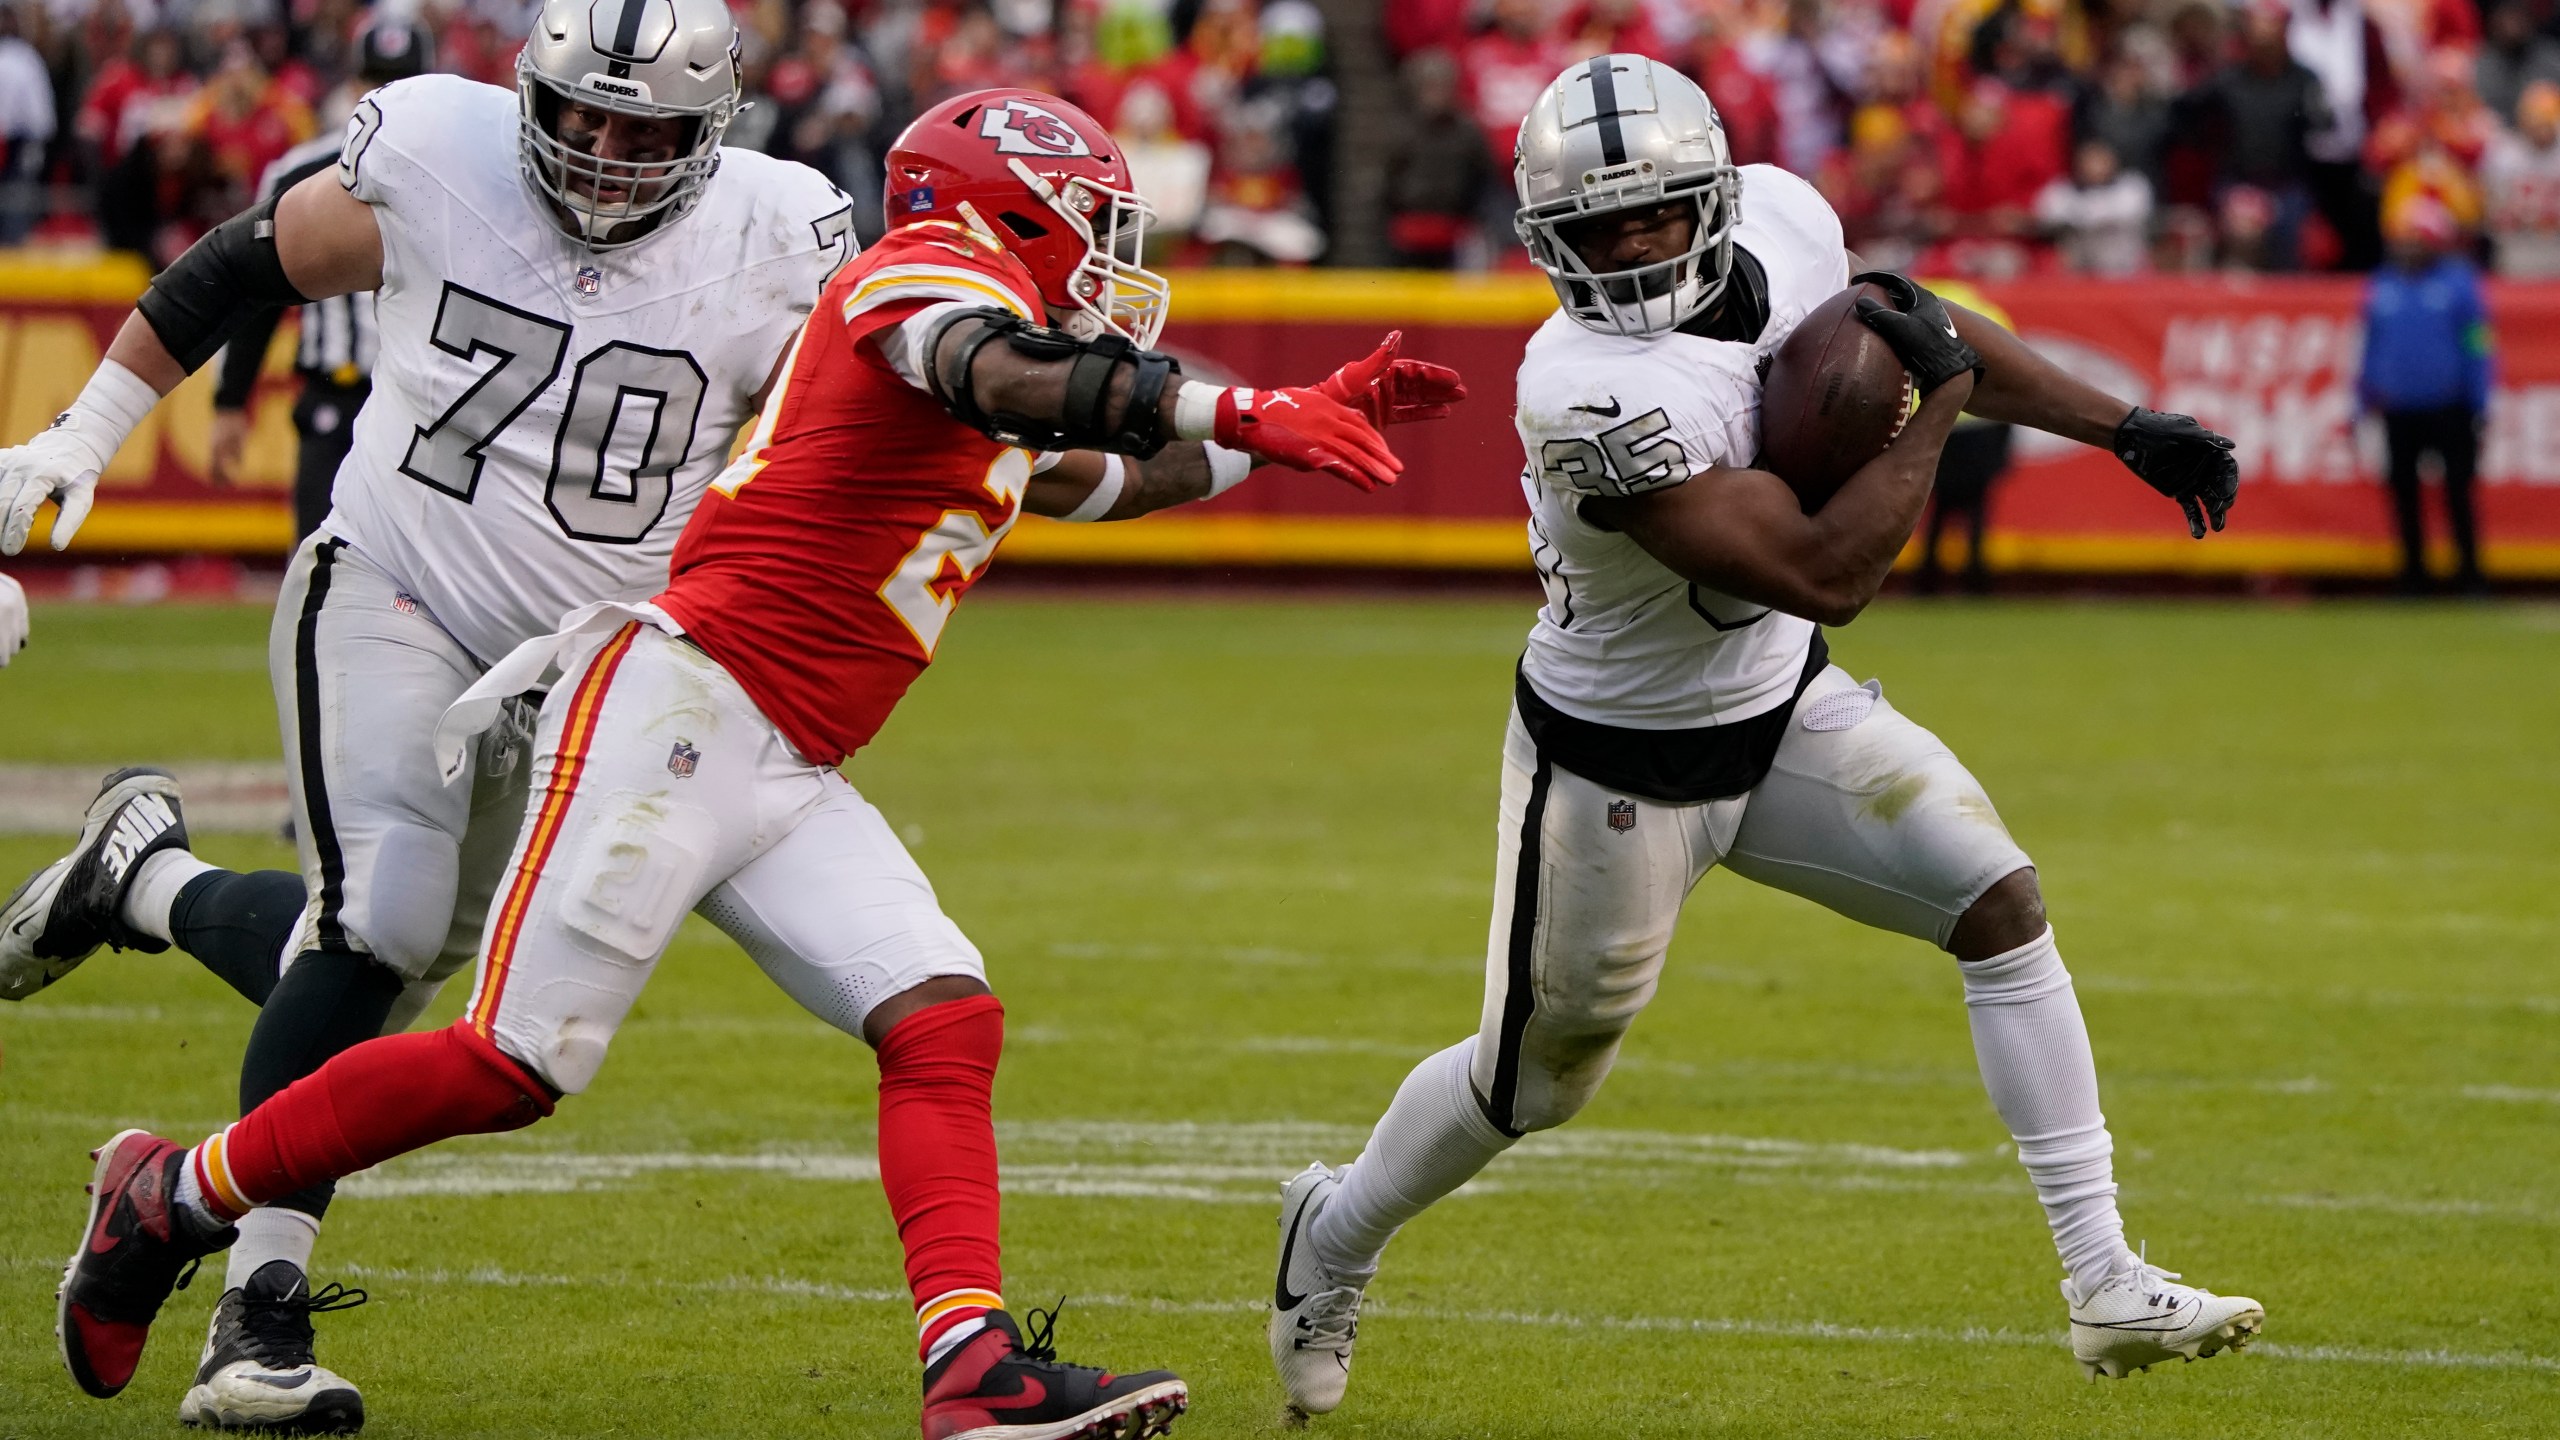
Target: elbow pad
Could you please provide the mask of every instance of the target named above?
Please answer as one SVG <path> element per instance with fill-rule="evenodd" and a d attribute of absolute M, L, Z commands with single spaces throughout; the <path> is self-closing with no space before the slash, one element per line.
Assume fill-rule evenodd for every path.
<path fill-rule="evenodd" d="M 274 213 L 279 199 L 273 196 L 214 228 L 154 279 L 136 306 L 168 352 L 191 374 L 211 358 L 234 333 L 266 309 L 308 303 L 286 276 L 275 245 Z"/>
<path fill-rule="evenodd" d="M 925 354 L 939 357 L 953 329 L 968 326 L 955 338 L 946 361 L 928 367 L 937 395 L 956 419 L 1001 443 L 1035 451 L 1094 450 L 1146 458 L 1158 453 L 1171 437 L 1164 432 L 1160 411 L 1163 393 L 1181 367 L 1170 355 L 1141 349 L 1117 334 L 1078 339 L 1061 330 L 1033 325 L 1015 314 L 989 308 L 955 312 L 930 336 Z M 1000 340 L 1031 361 L 1069 363 L 1065 396 L 1058 417 L 1046 419 L 1004 411 L 988 412 L 980 405 L 970 378 L 979 351 Z M 1134 376 L 1118 427 L 1108 422 L 1114 378 L 1125 369 Z"/>

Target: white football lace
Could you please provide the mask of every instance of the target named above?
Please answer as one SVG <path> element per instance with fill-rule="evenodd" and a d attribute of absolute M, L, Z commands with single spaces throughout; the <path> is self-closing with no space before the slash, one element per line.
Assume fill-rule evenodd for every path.
<path fill-rule="evenodd" d="M 1316 1293 L 1309 1298 L 1304 1315 L 1306 1328 L 1303 1340 L 1304 1348 L 1343 1349 L 1351 1345 L 1362 1291 L 1353 1287 L 1342 1287 Z"/>

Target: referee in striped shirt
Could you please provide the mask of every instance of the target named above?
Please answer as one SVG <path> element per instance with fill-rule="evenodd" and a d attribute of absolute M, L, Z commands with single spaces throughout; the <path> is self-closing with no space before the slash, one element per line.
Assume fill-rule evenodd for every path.
<path fill-rule="evenodd" d="M 377 342 L 374 294 L 367 292 L 323 299 L 301 306 L 294 368 L 302 389 L 292 415 L 300 440 L 293 494 L 295 544 L 314 531 L 329 512 L 334 478 L 351 445 L 353 419 L 368 395 Z M 210 467 L 213 482 L 228 486 L 236 481 L 249 428 L 248 408 L 268 347 L 284 312 L 274 308 L 245 325 L 225 347 L 216 388 Z M 358 40 L 358 70 L 344 103 L 348 105 L 379 86 L 429 69 L 429 41 L 425 29 L 407 20 L 383 18 L 365 28 Z M 323 134 L 287 152 L 266 169 L 257 196 L 260 203 L 337 164 L 343 131 Z"/>

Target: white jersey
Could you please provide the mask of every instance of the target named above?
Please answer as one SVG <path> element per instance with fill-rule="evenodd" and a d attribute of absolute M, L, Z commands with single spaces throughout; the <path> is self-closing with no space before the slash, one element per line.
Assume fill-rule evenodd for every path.
<path fill-rule="evenodd" d="M 730 148 L 695 207 L 636 245 L 593 252 L 556 227 L 519 175 L 516 93 L 442 74 L 387 85 L 359 103 L 345 140 L 339 180 L 377 213 L 384 253 L 373 391 L 359 415 L 325 527 L 377 564 L 484 665 L 557 626 L 566 612 L 596 600 L 643 600 L 663 589 L 673 547 L 709 479 L 724 465 L 735 433 L 829 277 L 853 250 L 850 202 L 814 169 Z"/>
<path fill-rule="evenodd" d="M 1807 313 L 1848 285 L 1846 254 L 1840 221 L 1810 184 L 1772 165 L 1742 166 L 1741 220 L 1734 243 L 1765 272 L 1769 317 L 1757 341 L 1745 343 L 1675 333 L 1636 339 L 1594 332 L 1558 311 L 1532 336 L 1518 374 L 1516 423 L 1527 458 L 1522 480 L 1531 510 L 1528 538 L 1548 597 L 1528 640 L 1522 671 L 1552 707 L 1578 719 L 1633 729 L 1691 729 L 1747 718 L 1790 700 L 1803 674 L 1815 625 L 1693 584 L 1671 571 L 1630 538 L 1586 523 L 1578 508 L 1584 496 L 1640 493 L 1684 482 L 1713 466 L 1750 466 L 1758 454 L 1761 377 L 1766 362 Z"/>

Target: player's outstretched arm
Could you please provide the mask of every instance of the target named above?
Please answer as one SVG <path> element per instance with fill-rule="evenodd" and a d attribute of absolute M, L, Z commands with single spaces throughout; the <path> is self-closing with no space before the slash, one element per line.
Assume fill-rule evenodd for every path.
<path fill-rule="evenodd" d="M 2221 529 L 2237 494 L 2239 478 L 2231 441 L 2183 415 L 2164 415 L 2124 401 L 2068 374 L 2002 326 L 1966 308 L 1941 301 L 1958 335 L 1982 355 L 1983 371 L 1968 411 L 1983 418 L 2022 425 L 2110 450 L 2148 484 L 2183 507 L 2195 539 Z"/>
<path fill-rule="evenodd" d="M 49 500 L 58 507 L 51 545 L 63 550 L 88 514 L 98 476 L 156 403 L 267 309 L 378 286 L 382 260 L 381 240 L 371 208 L 347 193 L 334 172 L 323 172 L 219 225 L 153 280 L 77 399 L 48 428 L 21 446 L 0 452 L 0 554 L 20 552 L 37 511 Z"/>
<path fill-rule="evenodd" d="M 1120 464 L 1096 452 L 1076 452 L 1034 479 L 1023 503 L 1029 513 L 1080 521 L 1118 521 L 1217 496 L 1242 481 L 1261 461 L 1257 456 L 1204 441 L 1171 442 L 1153 456 Z M 1401 331 L 1389 333 L 1371 354 L 1349 363 L 1309 389 L 1358 413 L 1375 428 L 1446 417 L 1466 396 L 1465 384 L 1456 369 L 1401 356 Z"/>
<path fill-rule="evenodd" d="M 1257 390 L 1180 381 L 1172 359 L 1111 336 L 1081 339 L 1030 324 L 1005 310 L 973 309 L 950 312 L 923 347 L 933 391 L 958 420 L 1006 443 L 1047 450 L 1091 450 L 1149 458 L 1174 441 L 1209 441 L 1270 463 L 1332 475 L 1365 490 L 1391 483 L 1402 467 L 1369 420 L 1313 389 Z"/>
<path fill-rule="evenodd" d="M 1946 380 L 1928 393 L 1895 442 L 1851 477 L 1818 513 L 1805 515 L 1795 493 L 1779 476 L 1766 471 L 1715 467 L 1677 485 L 1634 496 L 1585 498 L 1580 505 L 1585 520 L 1623 532 L 1681 577 L 1729 595 L 1831 626 L 1847 625 L 1872 600 L 1905 544 L 1932 487 L 1942 447 L 1974 386 L 1969 370 Z"/>

